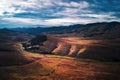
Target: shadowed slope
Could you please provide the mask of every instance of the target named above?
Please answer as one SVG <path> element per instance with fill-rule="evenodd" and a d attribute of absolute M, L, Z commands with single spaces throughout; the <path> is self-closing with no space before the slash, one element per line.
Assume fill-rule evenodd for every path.
<path fill-rule="evenodd" d="M 22 45 L 18 43 L 11 44 L 13 43 L 9 44 L 11 43 L 8 43 L 4 44 L 6 43 L 2 44 L 0 44 L 0 66 L 6 66 L 21 65 L 26 64 L 34 61 L 35 59 L 30 56 L 26 56 L 23 54 L 24 52 L 22 48 Z"/>
<path fill-rule="evenodd" d="M 10 30 L 6 29 L 0 29 L 0 43 L 4 43 L 9 42 L 9 43 L 14 42 L 18 42 L 27 41 L 33 38 L 34 36 L 27 33 L 22 33 Z"/>

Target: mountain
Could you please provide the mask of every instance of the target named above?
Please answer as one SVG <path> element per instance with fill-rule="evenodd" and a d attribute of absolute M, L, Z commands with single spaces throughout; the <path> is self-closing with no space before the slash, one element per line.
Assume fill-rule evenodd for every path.
<path fill-rule="evenodd" d="M 23 33 L 10 30 L 6 29 L 0 29 L 0 43 L 7 42 L 17 42 L 26 41 L 30 40 L 33 36 L 27 33 Z"/>
<path fill-rule="evenodd" d="M 94 23 L 83 25 L 80 24 L 68 26 L 64 26 L 54 27 L 44 28 L 40 27 L 34 28 L 24 28 L 26 29 L 22 28 L 18 28 L 12 30 L 23 32 L 25 32 L 36 35 L 45 34 L 52 34 L 60 36 L 62 35 L 63 36 L 75 36 L 85 39 L 120 39 L 120 22 L 104 22 L 100 23 Z"/>

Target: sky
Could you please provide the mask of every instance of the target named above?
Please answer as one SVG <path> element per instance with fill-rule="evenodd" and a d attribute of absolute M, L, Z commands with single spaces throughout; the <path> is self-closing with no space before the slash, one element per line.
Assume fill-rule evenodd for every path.
<path fill-rule="evenodd" d="M 116 21 L 120 21 L 120 0 L 0 0 L 0 28 L 7 28 L 24 27 L 42 27 L 59 26 L 63 26 L 77 24 L 83 24 L 99 22 L 107 22 Z"/>

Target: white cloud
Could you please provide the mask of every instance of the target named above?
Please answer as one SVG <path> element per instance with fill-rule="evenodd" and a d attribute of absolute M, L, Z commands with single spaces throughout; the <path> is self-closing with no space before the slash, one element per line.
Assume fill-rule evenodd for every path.
<path fill-rule="evenodd" d="M 58 11 L 52 14 L 52 16 L 58 16 L 69 17 L 73 18 L 71 17 L 78 17 L 78 14 L 91 13 L 93 12 L 87 9 L 90 5 L 89 3 L 85 1 L 75 2 L 73 2 L 73 1 L 69 3 L 61 2 L 58 3 L 59 6 L 65 6 L 64 9 L 65 10 L 59 11 Z"/>
<path fill-rule="evenodd" d="M 52 19 L 42 20 L 38 19 L 24 18 L 18 18 L 12 17 L 14 18 L 4 18 L 1 20 L 7 21 L 12 23 L 16 23 L 20 24 L 21 22 L 21 24 L 32 25 L 39 25 L 52 26 L 66 25 L 75 24 L 79 24 L 77 23 L 81 24 L 79 23 L 84 24 L 92 22 L 91 21 L 86 19 L 74 18 L 62 18 Z"/>
<path fill-rule="evenodd" d="M 115 16 L 111 16 L 111 14 L 82 14 L 78 16 L 87 17 L 89 18 L 90 17 L 99 18 L 97 19 L 102 18 L 100 19 L 105 18 L 117 18 Z"/>
<path fill-rule="evenodd" d="M 59 6 L 71 7 L 82 8 L 87 8 L 89 6 L 88 2 L 84 1 L 77 2 L 73 1 L 72 1 L 69 3 L 60 1 L 60 0 L 53 2 Z"/>
<path fill-rule="evenodd" d="M 3 20 L 11 22 L 18 23 L 16 22 L 23 24 L 21 23 L 25 24 L 38 25 L 60 25 L 73 24 L 81 22 L 83 23 L 90 22 L 87 20 L 76 18 L 76 16 L 75 15 L 78 11 L 82 11 L 82 9 L 86 8 L 90 5 L 88 3 L 84 1 L 76 2 L 72 1 L 68 3 L 69 2 L 64 2 L 61 0 L 54 1 L 52 0 L 2 0 L 0 4 L 0 15 L 4 16 L 2 15 L 5 15 L 2 13 L 7 12 L 10 14 L 8 15 L 14 15 L 15 13 L 19 13 L 26 12 L 30 10 L 32 13 L 32 11 L 34 12 L 38 12 L 38 13 L 42 11 L 41 9 L 45 10 L 48 9 L 49 9 L 50 12 L 51 10 L 50 6 L 51 7 L 63 7 L 64 5 L 64 10 L 62 11 L 55 11 L 58 13 L 51 13 L 54 14 L 50 16 L 61 16 L 59 15 L 64 14 L 65 16 L 64 18 L 50 19 L 45 18 L 47 19 L 46 20 L 38 19 L 26 18 L 22 18 L 18 17 L 20 18 L 9 16 L 8 18 L 6 15 L 1 19 Z M 72 16 L 75 16 L 74 18 L 69 17 L 72 13 Z"/>
<path fill-rule="evenodd" d="M 75 7 L 79 9 L 86 8 L 90 5 L 86 2 L 84 1 L 77 2 L 73 2 L 73 1 L 69 3 L 65 2 L 64 2 L 61 0 L 55 0 L 57 1 L 51 0 L 1 0 L 0 3 L 0 16 L 5 15 L 2 13 L 7 12 L 10 14 L 18 13 L 26 11 L 28 9 L 30 9 L 32 11 L 33 9 L 33 11 L 37 9 L 39 10 L 45 8 L 49 8 L 53 6 L 56 7 L 63 7 L 64 5 L 65 9 L 67 7 Z"/>
<path fill-rule="evenodd" d="M 78 15 L 82 15 L 80 14 L 84 15 L 84 13 L 93 13 L 89 10 L 85 10 L 76 8 L 65 8 L 65 10 L 54 13 L 53 12 L 53 16 L 60 16 L 73 17 L 78 17 Z"/>
<path fill-rule="evenodd" d="M 11 18 L 3 18 L 2 20 L 11 22 L 15 23 L 13 22 L 17 23 L 15 22 L 19 23 L 31 25 L 38 25 L 42 23 L 43 23 L 43 21 L 38 19 L 25 18 L 17 18 L 13 17 Z"/>
<path fill-rule="evenodd" d="M 25 11 L 20 8 L 18 9 L 14 6 L 20 6 L 22 2 L 23 4 L 24 2 L 24 0 L 1 0 L 0 3 L 0 16 L 4 16 L 4 12 L 6 12 L 10 15 L 14 13 L 24 12 Z"/>
<path fill-rule="evenodd" d="M 70 24 L 68 25 L 73 24 L 83 24 L 90 23 L 90 20 L 78 18 L 59 18 L 57 19 L 51 19 L 44 21 L 47 23 L 53 25 L 65 25 L 68 24 L 66 25 Z"/>
<path fill-rule="evenodd" d="M 88 19 L 84 18 L 78 18 L 80 17 L 74 18 L 76 17 L 72 18 L 66 17 L 67 18 L 62 18 L 50 19 L 42 20 L 38 19 L 24 18 L 17 18 L 13 17 L 11 18 L 3 18 L 0 20 L 7 22 L 5 21 L 12 23 L 10 24 L 15 24 L 13 23 L 17 24 L 16 23 L 20 25 L 22 24 L 23 25 L 36 25 L 51 26 L 65 26 L 63 25 L 67 26 L 65 25 L 79 24 L 84 24 L 98 22 L 102 22 L 107 21 L 103 18 L 97 19 L 91 18 L 93 19 L 86 18 Z M 112 21 L 114 20 L 110 20 L 108 21 Z"/>
<path fill-rule="evenodd" d="M 53 4 L 52 5 L 53 0 L 0 0 L 0 16 L 3 16 L 4 14 L 4 12 L 8 12 L 10 14 L 18 13 L 26 11 L 26 9 L 30 8 L 31 12 L 33 10 L 31 9 L 39 8 L 40 9 L 44 7 L 52 6 Z"/>

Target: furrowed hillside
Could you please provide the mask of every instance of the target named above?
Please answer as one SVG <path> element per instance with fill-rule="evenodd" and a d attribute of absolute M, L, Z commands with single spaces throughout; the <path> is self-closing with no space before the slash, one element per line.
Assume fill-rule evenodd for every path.
<path fill-rule="evenodd" d="M 58 37 L 47 35 L 49 36 L 42 35 L 44 36 L 39 36 L 28 42 L 23 44 L 23 45 L 27 51 L 40 53 L 47 54 L 53 54 L 57 55 L 68 56 L 82 58 L 94 59 L 98 60 L 107 61 L 120 61 L 120 57 L 119 59 L 120 53 L 119 55 L 120 49 L 119 51 L 120 45 L 120 41 L 118 40 L 83 40 L 79 38 L 75 37 Z"/>

